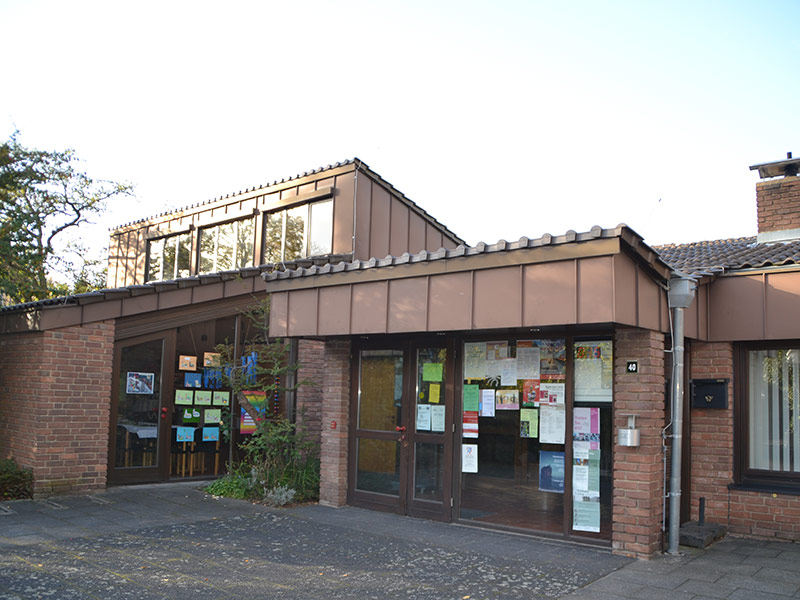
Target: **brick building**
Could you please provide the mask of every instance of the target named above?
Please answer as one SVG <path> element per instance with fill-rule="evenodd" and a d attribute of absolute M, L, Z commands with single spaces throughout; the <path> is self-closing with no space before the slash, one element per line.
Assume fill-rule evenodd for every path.
<path fill-rule="evenodd" d="M 177 432 L 206 424 L 184 419 L 188 405 L 213 412 L 219 390 L 201 376 L 199 395 L 183 358 L 201 362 L 217 341 L 242 335 L 239 309 L 268 292 L 271 296 L 270 332 L 290 340 L 302 366 L 299 377 L 320 383 L 281 400 L 277 410 L 304 415 L 305 427 L 319 436 L 322 450 L 321 502 L 336 506 L 345 504 L 611 546 L 618 553 L 646 557 L 664 549 L 665 495 L 671 490 L 663 472 L 673 417 L 681 421 L 680 522 L 696 518 L 700 497 L 706 500 L 706 516 L 739 534 L 800 540 L 800 409 L 798 405 L 800 326 L 794 316 L 800 301 L 800 181 L 795 158 L 755 167 L 766 180 L 757 185 L 758 237 L 651 248 L 628 226 L 470 247 L 359 161 L 350 161 L 230 197 L 123 226 L 112 233 L 108 290 L 3 309 L 0 315 L 0 452 L 34 468 L 37 494 L 95 489 L 107 484 L 215 475 L 226 448 L 180 445 Z M 692 292 L 684 308 L 671 292 L 687 282 Z M 683 414 L 670 410 L 668 389 L 677 389 Z M 46 368 L 23 376 L 24 366 L 35 360 Z M 672 362 L 685 346 L 680 372 Z"/>

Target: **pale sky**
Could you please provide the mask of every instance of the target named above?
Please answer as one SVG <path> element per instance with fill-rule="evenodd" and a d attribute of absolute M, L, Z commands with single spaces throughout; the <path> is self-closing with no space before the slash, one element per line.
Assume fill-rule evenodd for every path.
<path fill-rule="evenodd" d="M 146 2 L 0 0 L 0 38 L 3 48 L 0 100 L 0 133 L 4 138 L 19 128 L 23 145 L 45 149 L 74 148 L 91 176 L 133 182 L 137 198 L 114 201 L 101 224 L 81 234 L 104 245 L 109 227 L 274 181 L 356 156 L 471 244 L 627 223 L 651 245 L 753 235 L 756 231 L 755 187 L 758 177 L 747 166 L 800 155 L 800 79 L 796 74 L 800 48 L 800 1 L 635 1 L 353 2 Z"/>

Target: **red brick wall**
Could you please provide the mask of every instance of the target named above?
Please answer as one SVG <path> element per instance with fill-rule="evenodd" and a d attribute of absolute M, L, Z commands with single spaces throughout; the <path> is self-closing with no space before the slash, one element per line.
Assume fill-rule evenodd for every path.
<path fill-rule="evenodd" d="M 109 416 L 114 339 L 114 322 L 102 322 L 88 325 L 33 333 L 4 336 L 0 337 L 0 398 L 0 454 L 13 456 L 20 464 L 33 468 L 35 496 L 69 493 L 79 493 L 106 487 Z"/>
<path fill-rule="evenodd" d="M 297 381 L 301 384 L 296 393 L 296 405 L 297 423 L 302 425 L 309 438 L 318 443 L 320 439 L 320 430 L 322 414 L 322 394 L 324 379 L 324 353 L 325 343 L 320 341 L 306 340 L 298 340 L 298 362 Z"/>
<path fill-rule="evenodd" d="M 763 492 L 728 489 L 733 480 L 734 423 L 733 410 L 735 400 L 746 402 L 745 398 L 735 399 L 733 395 L 733 347 L 731 343 L 693 343 L 691 347 L 691 377 L 699 379 L 712 378 L 728 378 L 731 382 L 728 388 L 728 409 L 691 409 L 691 442 L 692 446 L 691 497 L 692 519 L 698 519 L 699 498 L 703 496 L 706 500 L 705 520 L 725 524 L 731 533 L 750 536 L 800 541 L 800 496 Z"/>
<path fill-rule="evenodd" d="M 320 503 L 333 506 L 342 506 L 346 503 L 350 389 L 350 356 L 351 348 L 349 340 L 330 340 L 325 342 L 324 353 L 325 378 L 322 389 L 323 399 L 321 416 L 322 420 L 321 437 L 321 466 Z"/>
<path fill-rule="evenodd" d="M 756 187 L 757 193 L 758 233 L 791 229 L 800 228 L 800 177 L 795 176 L 774 180 L 759 182 Z"/>
<path fill-rule="evenodd" d="M 649 557 L 662 550 L 663 464 L 661 431 L 665 424 L 664 335 L 654 331 L 634 329 L 618 329 L 615 336 L 615 351 L 614 366 L 615 374 L 614 413 L 615 437 L 617 429 L 627 427 L 627 414 L 636 414 L 636 425 L 641 431 L 640 447 L 624 447 L 614 444 L 614 482 L 612 548 L 615 553 L 644 558 Z M 639 360 L 639 374 L 629 374 L 625 367 L 628 360 Z"/>

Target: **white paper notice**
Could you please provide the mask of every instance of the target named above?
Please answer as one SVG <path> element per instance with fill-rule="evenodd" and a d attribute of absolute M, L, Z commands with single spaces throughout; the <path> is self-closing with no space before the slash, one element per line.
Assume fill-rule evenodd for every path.
<path fill-rule="evenodd" d="M 486 377 L 486 353 L 487 351 L 485 342 L 480 342 L 476 343 L 464 343 L 464 379 L 482 379 Z"/>
<path fill-rule="evenodd" d="M 478 446 L 474 444 L 462 444 L 462 472 L 467 473 L 478 473 Z"/>
<path fill-rule="evenodd" d="M 518 343 L 517 350 L 517 377 L 520 379 L 540 379 L 540 349 L 537 347 L 521 347 Z"/>
<path fill-rule="evenodd" d="M 495 389 L 484 389 L 480 391 L 480 417 L 495 417 Z"/>
<path fill-rule="evenodd" d="M 500 380 L 502 375 L 502 368 L 503 360 L 489 360 L 485 362 L 486 372 L 486 378 L 490 380 Z"/>
<path fill-rule="evenodd" d="M 508 359 L 504 359 L 498 362 L 502 363 L 501 368 L 501 386 L 517 386 L 517 358 L 510 358 Z"/>
<path fill-rule="evenodd" d="M 565 402 L 565 384 L 561 383 L 540 383 L 540 402 L 544 404 L 557 405 L 563 405 Z"/>
<path fill-rule="evenodd" d="M 445 432 L 445 406 L 441 405 L 430 405 L 431 413 L 430 417 L 431 419 L 431 432 Z"/>
<path fill-rule="evenodd" d="M 431 405 L 427 404 L 419 404 L 417 407 L 417 420 L 416 427 L 417 431 L 431 431 Z"/>
<path fill-rule="evenodd" d="M 539 433 L 540 443 L 560 444 L 564 444 L 565 440 L 565 415 L 566 413 L 564 404 L 556 405 L 549 405 L 541 404 L 540 411 Z"/>

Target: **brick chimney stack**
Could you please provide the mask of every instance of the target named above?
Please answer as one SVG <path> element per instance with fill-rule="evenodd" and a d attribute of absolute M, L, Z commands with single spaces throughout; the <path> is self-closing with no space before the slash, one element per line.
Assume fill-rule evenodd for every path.
<path fill-rule="evenodd" d="M 758 182 L 756 187 L 757 198 L 758 242 L 776 242 L 800 239 L 800 178 L 797 173 L 800 168 L 800 159 L 794 159 L 790 151 L 786 160 L 750 166 L 750 170 L 758 170 L 760 177 L 766 180 Z"/>

